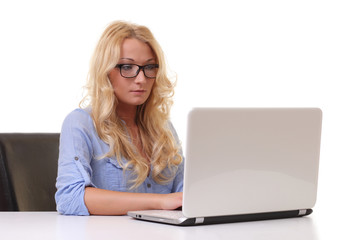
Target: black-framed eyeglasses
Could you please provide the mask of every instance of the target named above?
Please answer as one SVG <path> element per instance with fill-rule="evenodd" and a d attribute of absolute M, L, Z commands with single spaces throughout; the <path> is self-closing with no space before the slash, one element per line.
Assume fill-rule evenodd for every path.
<path fill-rule="evenodd" d="M 156 78 L 158 67 L 159 69 L 159 65 L 157 64 L 150 64 L 142 66 L 135 64 L 118 64 L 115 67 L 115 68 L 119 68 L 121 76 L 125 78 L 133 78 L 137 76 L 139 73 L 141 69 L 146 77 L 149 78 Z"/>

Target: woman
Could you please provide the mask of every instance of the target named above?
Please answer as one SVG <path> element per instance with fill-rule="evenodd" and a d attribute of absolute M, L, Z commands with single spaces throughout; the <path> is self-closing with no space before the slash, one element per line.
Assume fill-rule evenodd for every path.
<path fill-rule="evenodd" d="M 168 119 L 174 87 L 167 77 L 164 58 L 161 48 L 149 30 L 145 27 L 118 21 L 109 25 L 101 37 L 96 48 L 91 62 L 87 87 L 88 95 L 81 104 L 85 106 L 70 113 L 64 121 L 61 133 L 58 173 L 56 186 L 57 190 L 55 197 L 58 211 L 63 214 L 78 215 L 96 214 L 101 215 L 120 215 L 125 214 L 130 210 L 161 209 L 176 209 L 182 205 L 183 168 L 183 159 L 177 135 Z"/>

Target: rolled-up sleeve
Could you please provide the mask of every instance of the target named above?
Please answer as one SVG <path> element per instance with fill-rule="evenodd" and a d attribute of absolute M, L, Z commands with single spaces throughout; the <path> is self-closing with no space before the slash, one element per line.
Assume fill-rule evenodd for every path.
<path fill-rule="evenodd" d="M 92 144 L 89 135 L 89 127 L 92 123 L 87 114 L 81 110 L 76 110 L 69 114 L 64 121 L 60 137 L 58 168 L 58 175 L 56 183 L 57 193 L 56 191 L 55 198 L 58 212 L 67 215 L 90 215 L 84 201 L 85 186 L 95 186 L 91 181 L 92 170 L 90 164 L 93 153 Z"/>

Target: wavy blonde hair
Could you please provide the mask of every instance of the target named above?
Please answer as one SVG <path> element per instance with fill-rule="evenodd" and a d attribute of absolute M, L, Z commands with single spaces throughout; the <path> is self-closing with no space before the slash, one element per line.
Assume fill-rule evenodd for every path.
<path fill-rule="evenodd" d="M 168 79 L 165 63 L 164 55 L 160 46 L 148 28 L 142 26 L 121 21 L 117 21 L 112 23 L 106 28 L 97 45 L 90 64 L 87 87 L 87 94 L 80 104 L 81 107 L 91 106 L 91 114 L 96 130 L 100 138 L 109 145 L 110 149 L 104 157 L 116 156 L 117 160 L 124 170 L 131 168 L 136 177 L 130 181 L 133 183 L 132 188 L 138 187 L 147 177 L 150 167 L 147 159 L 150 159 L 150 163 L 153 167 L 151 173 L 153 178 L 157 183 L 164 184 L 168 183 L 174 176 L 178 166 L 181 162 L 180 147 L 172 133 L 169 121 L 170 108 L 172 104 L 172 98 L 174 91 L 174 84 Z M 118 116 L 116 112 L 118 102 L 111 83 L 108 77 L 109 72 L 114 68 L 120 58 L 120 48 L 123 40 L 127 38 L 134 38 L 148 44 L 154 53 L 159 67 L 157 75 L 150 95 L 144 104 L 138 106 L 135 121 L 138 127 L 143 148 L 146 158 L 141 155 L 129 138 L 126 127 Z M 126 158 L 128 162 L 122 162 L 122 157 Z"/>

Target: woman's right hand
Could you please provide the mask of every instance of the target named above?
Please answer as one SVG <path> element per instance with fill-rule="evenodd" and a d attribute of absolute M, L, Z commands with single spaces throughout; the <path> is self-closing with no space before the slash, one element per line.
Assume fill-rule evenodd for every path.
<path fill-rule="evenodd" d="M 164 210 L 173 210 L 178 208 L 182 206 L 183 194 L 182 192 L 179 192 L 175 193 L 165 194 L 161 196 L 160 204 L 160 208 Z"/>

